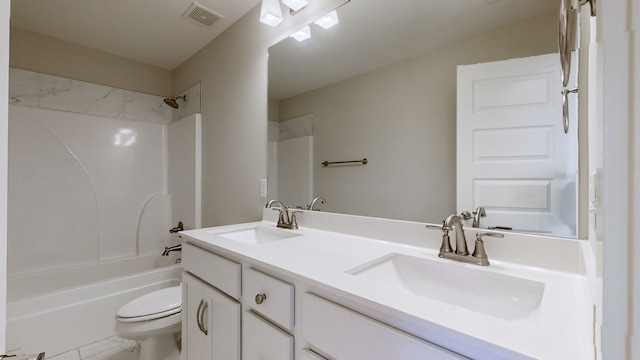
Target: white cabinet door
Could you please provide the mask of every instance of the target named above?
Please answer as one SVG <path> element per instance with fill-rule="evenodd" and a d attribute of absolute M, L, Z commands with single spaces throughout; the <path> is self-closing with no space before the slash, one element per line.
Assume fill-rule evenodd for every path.
<path fill-rule="evenodd" d="M 183 307 L 182 312 L 183 316 L 182 321 L 182 346 L 181 359 L 184 360 L 206 359 L 205 354 L 209 340 L 207 335 L 201 329 L 199 317 L 200 313 L 205 297 L 205 285 L 183 272 L 182 292 L 182 301 Z"/>
<path fill-rule="evenodd" d="M 244 312 L 242 331 L 243 333 L 242 351 L 243 349 L 243 360 L 293 360 L 293 337 L 270 323 L 249 311 Z"/>
<path fill-rule="evenodd" d="M 183 273 L 183 319 L 182 360 L 240 360 L 240 304 L 189 274 Z"/>
<path fill-rule="evenodd" d="M 530 232 L 569 237 L 576 237 L 577 213 L 576 209 L 577 141 L 574 95 L 569 96 L 571 115 L 570 133 L 563 133 L 560 65 L 556 53 L 532 57 L 458 67 L 457 98 L 457 212 L 472 211 L 480 205 L 487 210 L 487 217 L 481 220 L 481 226 L 508 226 L 520 232 Z"/>

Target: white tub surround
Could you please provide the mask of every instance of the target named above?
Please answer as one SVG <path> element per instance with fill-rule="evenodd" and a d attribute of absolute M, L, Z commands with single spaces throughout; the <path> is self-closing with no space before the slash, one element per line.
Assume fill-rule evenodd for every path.
<path fill-rule="evenodd" d="M 186 231 L 183 235 L 187 242 L 242 264 L 244 268 L 256 268 L 293 284 L 296 290 L 296 322 L 292 334 L 296 339 L 296 354 L 303 354 L 307 345 L 314 350 L 314 344 L 306 342 L 298 301 L 312 293 L 466 357 L 477 359 L 593 359 L 593 307 L 583 259 L 583 248 L 589 244 L 581 241 L 504 233 L 504 239 L 485 238 L 485 246 L 491 265 L 483 267 L 437 258 L 443 232 L 429 229 L 421 223 L 305 211 L 297 215 L 299 230 L 282 230 L 299 236 L 252 245 L 220 236 L 225 232 L 258 226 L 276 229 L 277 211 L 265 209 L 262 222 Z M 474 272 L 485 277 L 508 276 L 529 280 L 530 284 L 544 284 L 544 290 L 540 303 L 533 311 L 502 316 L 491 315 L 462 306 L 414 294 L 396 279 L 371 278 L 355 275 L 362 266 L 378 259 L 393 256 L 405 256 L 430 260 L 436 265 L 451 269 Z M 470 251 L 473 251 L 474 230 L 465 228 Z M 472 303 L 477 298 L 472 295 L 468 302 Z"/>
<path fill-rule="evenodd" d="M 200 135 L 200 84 L 186 90 L 191 101 L 182 108 L 192 114 L 172 122 L 172 108 L 165 104 L 162 97 L 23 70 L 10 68 L 9 142 L 8 289 L 10 302 L 112 278 L 136 273 L 175 262 L 176 256 L 160 257 L 163 247 L 179 242 L 178 235 L 170 236 L 168 230 L 182 220 L 186 228 L 199 227 Z"/>
<path fill-rule="evenodd" d="M 49 273 L 76 269 L 94 265 L 153 254 L 159 257 L 162 246 L 170 240 L 167 229 L 171 227 L 171 198 L 167 188 L 166 129 L 171 120 L 171 108 L 163 103 L 163 97 L 12 68 L 10 72 L 9 115 L 9 204 L 11 209 L 8 220 L 9 242 L 8 270 L 10 302 L 14 291 L 23 292 L 10 284 L 20 283 L 19 278 L 35 277 L 40 274 L 47 290 L 77 285 L 61 281 L 47 281 Z M 87 277 L 87 283 L 105 280 L 99 276 L 95 278 Z M 88 269 L 84 275 L 94 273 Z"/>

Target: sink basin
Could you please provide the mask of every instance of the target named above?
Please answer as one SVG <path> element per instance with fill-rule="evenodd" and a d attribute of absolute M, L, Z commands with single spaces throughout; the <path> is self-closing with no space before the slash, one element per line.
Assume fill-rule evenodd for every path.
<path fill-rule="evenodd" d="M 247 244 L 255 245 L 258 244 L 272 242 L 293 237 L 300 236 L 300 234 L 274 228 L 270 228 L 259 226 L 254 226 L 254 227 L 239 229 L 226 232 L 216 232 L 215 235 L 228 239 Z"/>
<path fill-rule="evenodd" d="M 527 279 L 471 268 L 467 265 L 449 263 L 399 254 L 392 254 L 363 264 L 346 272 L 355 276 L 377 282 L 382 291 L 396 291 L 399 295 L 424 297 L 440 301 L 471 310 L 507 320 L 514 320 L 528 315 L 538 308 L 541 302 L 545 287 L 544 283 Z"/>

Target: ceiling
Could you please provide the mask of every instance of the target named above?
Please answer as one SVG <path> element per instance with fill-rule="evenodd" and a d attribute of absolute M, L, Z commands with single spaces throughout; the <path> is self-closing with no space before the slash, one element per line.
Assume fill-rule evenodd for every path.
<path fill-rule="evenodd" d="M 192 4 L 192 0 L 11 0 L 11 22 L 12 26 L 167 69 L 174 69 L 192 56 L 260 2 L 260 0 L 197 0 L 197 4 L 225 18 L 208 28 L 181 17 Z M 341 27 L 348 27 L 347 35 L 341 34 L 343 53 L 318 53 L 310 57 L 309 66 L 335 63 L 336 57 L 353 62 L 360 72 L 441 46 L 557 8 L 557 0 L 396 0 L 392 1 L 353 0 L 343 8 Z M 285 64 L 289 79 L 294 71 L 295 64 Z M 304 47 L 321 47 L 322 43 L 305 42 Z M 380 48 L 386 49 L 383 55 L 373 52 Z M 306 69 L 299 72 L 308 76 Z M 330 31 L 324 36 L 332 36 Z"/>
<path fill-rule="evenodd" d="M 405 59 L 458 42 L 464 39 L 559 9 L 557 0 L 356 0 L 352 0 L 338 9 L 340 24 L 326 31 L 314 25 L 311 26 L 312 38 L 302 42 L 287 38 L 269 49 L 269 98 L 275 100 L 280 100 Z"/>
<path fill-rule="evenodd" d="M 11 0 L 11 22 L 12 26 L 62 40 L 167 69 L 174 69 L 188 59 L 260 2 L 260 0 L 196 0 L 199 5 L 225 18 L 216 22 L 209 28 L 181 17 L 194 1 L 192 0 Z"/>

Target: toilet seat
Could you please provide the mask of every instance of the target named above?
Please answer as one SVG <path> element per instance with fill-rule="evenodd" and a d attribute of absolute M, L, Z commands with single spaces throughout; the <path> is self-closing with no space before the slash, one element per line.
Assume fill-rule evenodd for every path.
<path fill-rule="evenodd" d="M 133 300 L 122 307 L 117 313 L 117 319 L 121 322 L 136 322 L 152 320 L 170 316 L 181 312 L 182 308 L 182 303 L 181 286 L 174 286 L 151 292 Z"/>

